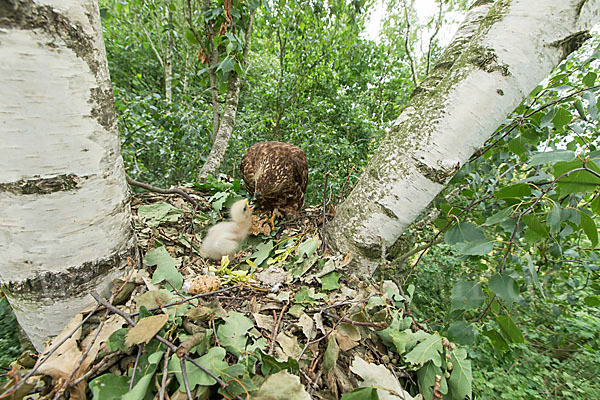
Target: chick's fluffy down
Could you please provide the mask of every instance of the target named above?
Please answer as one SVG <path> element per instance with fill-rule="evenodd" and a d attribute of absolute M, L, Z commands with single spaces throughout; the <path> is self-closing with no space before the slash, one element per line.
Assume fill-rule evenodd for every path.
<path fill-rule="evenodd" d="M 230 212 L 232 221 L 222 222 L 210 228 L 202 242 L 200 250 L 200 254 L 204 257 L 210 258 L 214 260 L 220 260 L 222 256 L 234 254 L 238 248 L 239 244 L 245 239 L 249 232 L 251 224 L 252 212 L 253 207 L 249 205 L 247 200 L 240 200 L 232 205 Z"/>
<path fill-rule="evenodd" d="M 223 255 L 231 255 L 235 253 L 238 248 L 240 242 L 247 236 L 248 232 L 234 222 L 222 222 L 208 229 L 207 234 L 203 240 L 201 250 L 201 254 L 206 257 L 216 260 L 220 260 Z"/>

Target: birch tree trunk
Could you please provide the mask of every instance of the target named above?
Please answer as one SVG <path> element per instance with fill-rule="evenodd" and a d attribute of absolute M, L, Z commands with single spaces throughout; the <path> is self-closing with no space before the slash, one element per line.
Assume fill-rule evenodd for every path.
<path fill-rule="evenodd" d="M 495 2 L 479 0 L 468 14 L 452 42 L 428 77 L 415 92 L 408 105 L 402 112 L 369 163 L 356 186 L 345 202 L 338 207 L 336 215 L 328 229 L 329 244 L 336 250 L 343 253 L 352 251 L 359 274 L 367 275 L 377 268 L 382 245 L 390 246 L 398 239 L 403 231 L 434 198 L 458 170 L 489 137 L 512 110 L 571 52 L 580 46 L 589 36 L 587 30 L 600 19 L 600 0 L 500 0 Z"/>
<path fill-rule="evenodd" d="M 71 317 L 94 301 L 87 294 L 93 289 L 108 295 L 110 282 L 123 272 L 129 257 L 137 261 L 137 249 L 130 219 L 129 195 L 123 168 L 111 87 L 97 4 L 94 0 L 71 0 L 41 1 L 24 0 L 20 1 L 0 1 L 0 149 L 0 276 L 2 288 L 13 308 L 19 322 L 37 349 L 42 350 L 45 339 L 60 332 Z"/>

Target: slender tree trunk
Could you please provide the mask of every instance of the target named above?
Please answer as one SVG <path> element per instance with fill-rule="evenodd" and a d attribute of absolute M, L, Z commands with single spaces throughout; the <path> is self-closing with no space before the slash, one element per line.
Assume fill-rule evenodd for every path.
<path fill-rule="evenodd" d="M 137 263 L 137 249 L 130 219 L 129 196 L 121 157 L 113 99 L 97 5 L 93 0 L 63 0 L 54 2 L 25 0 L 16 2 L 0 1 L 0 149 L 0 268 L 0 282 L 19 322 L 37 349 L 41 350 L 43 341 L 59 332 L 70 319 L 94 300 L 87 295 L 92 289 L 107 294 L 111 281 L 123 272 L 129 258 Z"/>
<path fill-rule="evenodd" d="M 165 96 L 166 102 L 170 104 L 172 101 L 172 78 L 173 74 L 172 69 L 172 49 L 173 45 L 172 34 L 171 30 L 173 25 L 171 12 L 167 4 L 166 11 L 166 15 L 169 26 L 166 32 L 165 60 L 164 70 L 165 90 Z"/>
<path fill-rule="evenodd" d="M 238 75 L 235 71 L 231 71 L 226 96 L 225 105 L 223 109 L 223 113 L 219 121 L 218 128 L 210 153 L 199 174 L 198 179 L 203 181 L 209 175 L 216 175 L 223 159 L 228 146 L 229 140 L 234 127 L 238 104 L 241 82 Z M 250 15 L 247 29 L 245 33 L 245 44 L 242 59 L 242 64 L 245 63 L 250 44 L 250 39 L 252 28 L 254 13 L 253 11 Z M 213 96 L 213 109 L 215 100 Z"/>
<path fill-rule="evenodd" d="M 228 90 L 226 96 L 226 102 L 223 111 L 223 115 L 219 124 L 219 128 L 212 146 L 210 153 L 199 174 L 199 180 L 204 180 L 210 174 L 215 176 L 223 159 L 229 142 L 229 139 L 233 130 L 237 111 L 241 82 L 235 71 L 232 71 L 228 84 Z"/>
<path fill-rule="evenodd" d="M 453 41 L 429 76 L 416 91 L 372 158 L 348 199 L 338 207 L 336 215 L 328 229 L 329 243 L 341 253 L 353 252 L 355 265 L 361 275 L 370 274 L 377 266 L 383 244 L 388 248 L 397 240 L 402 232 L 437 195 L 456 172 L 489 137 L 506 117 L 557 64 L 589 37 L 587 30 L 600 19 L 600 0 L 542 0 L 534 2 L 529 0 L 504 0 L 494 2 L 478 1 L 461 26 Z"/>

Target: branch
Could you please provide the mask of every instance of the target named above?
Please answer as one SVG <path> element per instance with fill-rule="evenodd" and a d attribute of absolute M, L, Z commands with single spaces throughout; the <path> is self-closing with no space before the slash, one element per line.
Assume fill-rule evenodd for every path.
<path fill-rule="evenodd" d="M 133 179 L 130 176 L 126 174 L 126 179 L 128 183 L 132 186 L 140 187 L 146 190 L 158 193 L 165 194 L 177 194 L 183 197 L 191 203 L 194 207 L 198 207 L 198 203 L 188 194 L 182 190 L 178 188 L 174 187 L 167 189 L 158 188 L 145 183 L 140 182 Z"/>
<path fill-rule="evenodd" d="M 439 32 L 441 27 L 442 12 L 443 8 L 443 4 L 442 0 L 439 0 L 439 8 L 438 19 L 436 22 L 436 28 L 429 40 L 429 44 L 428 48 L 426 66 L 426 76 L 429 72 L 430 66 L 431 51 L 432 47 L 432 43 L 434 39 Z"/>
<path fill-rule="evenodd" d="M 406 54 L 409 60 L 410 64 L 411 74 L 414 85 L 418 87 L 418 82 L 414 66 L 414 61 L 411 54 L 409 45 L 410 23 L 409 21 L 407 7 L 405 2 L 403 1 L 406 26 L 405 42 L 404 42 Z"/>

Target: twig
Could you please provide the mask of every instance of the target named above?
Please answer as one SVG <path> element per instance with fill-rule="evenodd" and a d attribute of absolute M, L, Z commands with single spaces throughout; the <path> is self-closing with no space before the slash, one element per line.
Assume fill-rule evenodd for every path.
<path fill-rule="evenodd" d="M 327 338 L 331 334 L 347 315 L 353 307 L 350 307 L 342 316 L 338 321 L 334 323 L 332 329 L 321 337 L 311 341 L 310 336 L 312 336 L 312 332 L 314 327 L 315 326 L 311 327 L 311 331 L 309 332 L 309 339 L 300 354 L 297 358 L 297 361 L 301 361 L 300 360 L 307 349 L 311 344 L 317 343 Z M 354 305 L 368 301 L 374 294 L 372 294 L 362 299 L 347 301 L 327 306 L 322 308 L 317 314 L 324 313 L 328 309 L 337 307 L 345 305 Z"/>
<path fill-rule="evenodd" d="M 98 337 L 101 330 L 102 330 L 106 317 L 106 313 L 104 317 L 99 324 L 96 330 L 94 337 L 87 348 L 80 357 L 77 364 L 68 377 L 61 386 L 61 389 L 57 390 L 55 397 L 54 395 L 54 400 L 58 399 L 63 388 L 65 390 L 69 388 L 69 384 L 71 380 L 80 367 L 92 348 L 94 343 Z"/>
<path fill-rule="evenodd" d="M 178 188 L 174 187 L 167 189 L 158 188 L 145 183 L 140 182 L 133 179 L 128 175 L 126 173 L 126 178 L 128 183 L 132 186 L 140 187 L 146 190 L 158 193 L 165 194 L 177 194 L 183 197 L 195 206 L 196 208 L 199 204 L 188 194 L 184 191 Z"/>
<path fill-rule="evenodd" d="M 234 289 L 239 288 L 243 284 L 239 284 L 230 287 L 221 289 L 211 292 L 205 293 L 201 293 L 188 298 L 169 303 L 165 305 L 155 307 L 148 309 L 149 312 L 168 307 L 185 303 L 198 298 L 220 293 Z M 134 312 L 128 315 L 131 317 L 136 317 L 140 312 Z"/>
<path fill-rule="evenodd" d="M 410 50 L 409 42 L 410 32 L 410 23 L 408 15 L 407 6 L 405 2 L 403 2 L 405 19 L 406 27 L 405 42 L 404 42 L 406 54 L 409 60 L 411 72 L 412 79 L 415 86 L 418 86 L 418 82 L 415 70 L 414 63 Z"/>
<path fill-rule="evenodd" d="M 325 175 L 325 179 L 323 196 L 322 215 L 323 222 L 322 223 L 322 232 L 321 237 L 322 235 L 321 253 L 325 251 L 326 245 L 326 212 L 327 200 L 328 182 L 330 171 L 326 171 L 328 172 Z"/>
<path fill-rule="evenodd" d="M 42 359 L 38 361 L 37 365 L 18 382 L 13 388 L 9 388 L 1 394 L 0 393 L 0 398 L 4 398 L 6 395 L 15 393 L 19 389 L 20 389 L 27 380 L 29 378 L 34 375 L 43 363 L 48 360 L 53 353 L 68 340 L 69 340 L 76 331 L 98 310 L 99 306 L 97 304 L 80 323 L 64 338 L 51 349 Z"/>
<path fill-rule="evenodd" d="M 167 385 L 168 367 L 168 362 L 171 352 L 170 348 L 167 348 L 166 352 L 165 352 L 163 368 L 163 374 L 161 382 L 161 386 L 159 392 L 159 400 L 164 400 L 165 394 L 165 390 L 168 384 Z"/>
<path fill-rule="evenodd" d="M 84 375 L 78 378 L 74 381 L 68 384 L 68 388 L 75 386 L 79 383 L 89 378 L 97 372 L 102 372 L 109 368 L 116 363 L 125 352 L 119 350 L 115 352 L 108 355 L 93 367 Z"/>
<path fill-rule="evenodd" d="M 287 302 L 283 307 L 281 311 L 279 316 L 275 322 L 271 336 L 271 342 L 270 347 L 268 353 L 270 355 L 272 355 L 274 348 L 274 346 L 277 335 L 281 321 L 286 310 L 289 304 Z"/>
<path fill-rule="evenodd" d="M 135 361 L 133 369 L 132 374 L 129 385 L 129 390 L 130 392 L 133 388 L 133 384 L 135 379 L 137 367 L 138 367 L 139 360 L 142 352 L 142 346 L 140 345 L 138 345 L 138 350 Z"/>
<path fill-rule="evenodd" d="M 455 221 L 451 220 L 442 228 L 438 232 L 428 244 L 424 246 L 424 248 L 411 268 L 404 274 L 402 276 L 400 280 L 403 280 L 411 274 L 416 268 L 422 258 L 428 249 L 432 247 L 443 232 L 444 233 Z M 493 197 L 493 194 L 491 194 L 478 200 L 474 200 L 463 210 L 458 214 L 454 216 L 453 215 L 454 219 L 458 219 L 462 215 L 467 212 L 476 205 Z"/>
<path fill-rule="evenodd" d="M 180 365 L 185 388 L 188 400 L 193 400 L 189 386 L 186 370 L 185 362 L 184 358 L 180 358 Z"/>
<path fill-rule="evenodd" d="M 343 317 L 342 316 L 341 321 L 341 322 L 346 323 L 357 326 L 363 326 L 372 327 L 378 329 L 385 329 L 388 325 L 387 323 L 383 322 L 370 322 L 356 321 Z M 324 312 L 324 314 L 333 319 L 341 318 L 339 316 L 326 312 Z"/>

